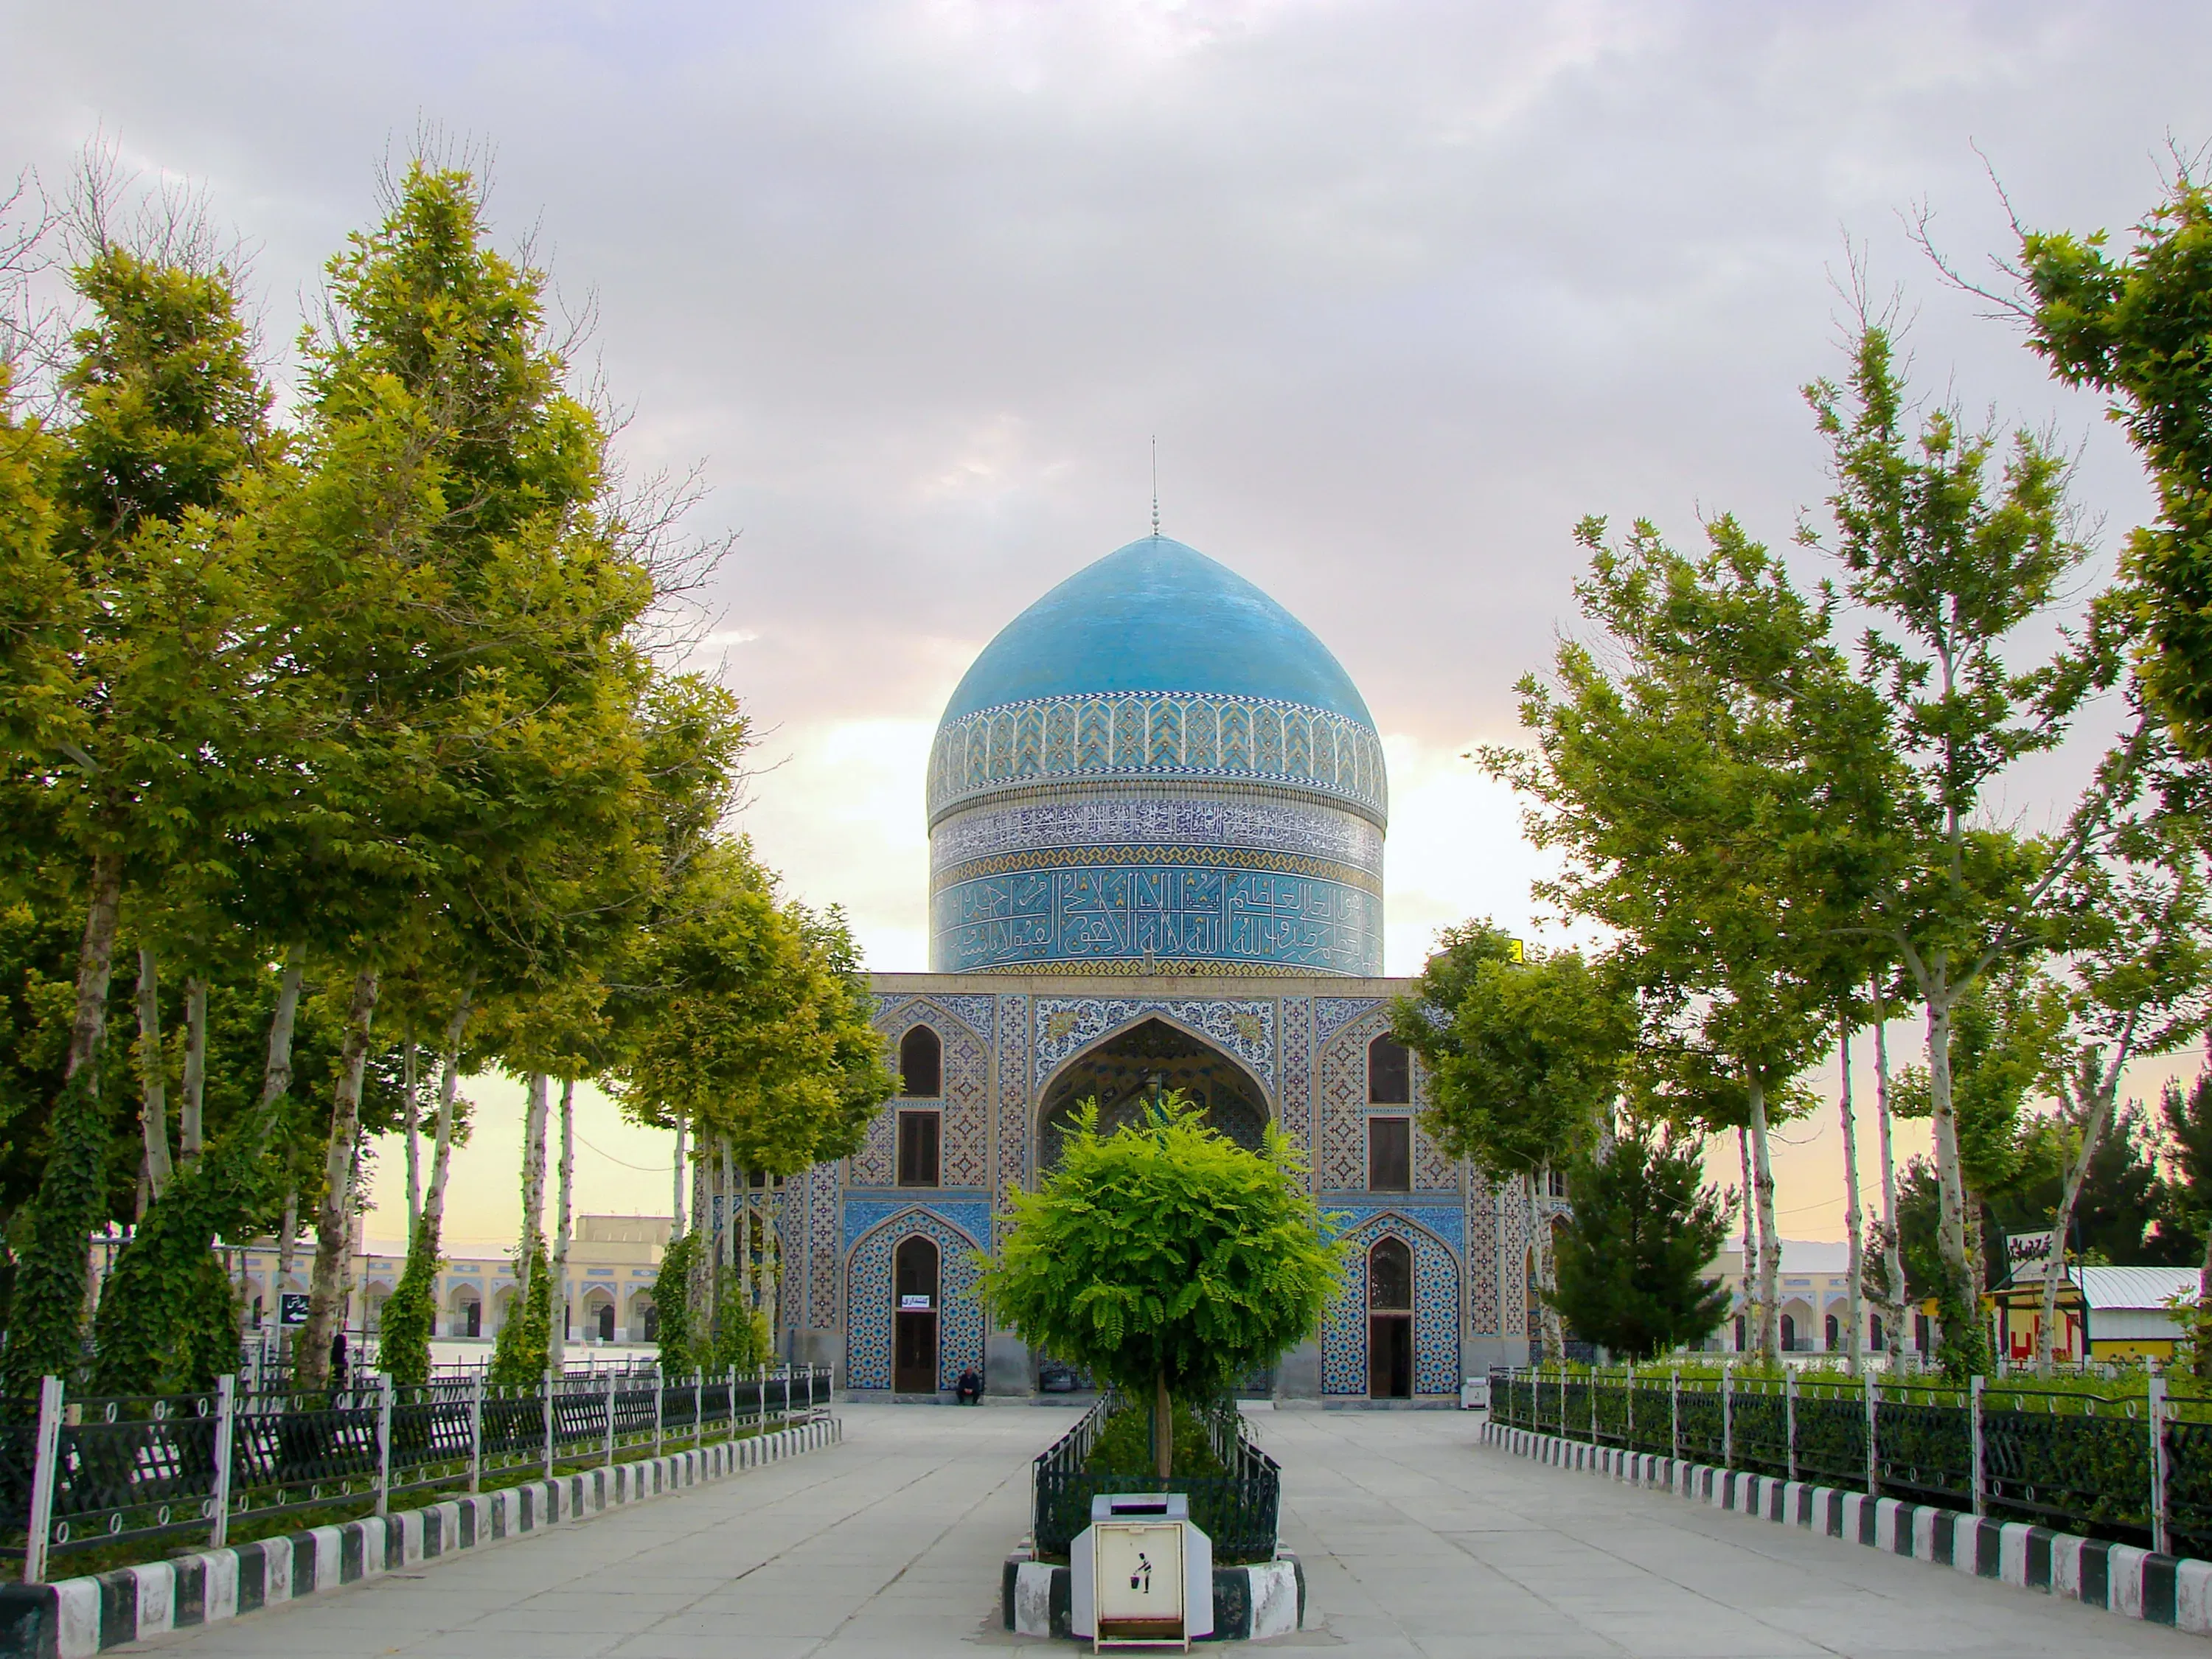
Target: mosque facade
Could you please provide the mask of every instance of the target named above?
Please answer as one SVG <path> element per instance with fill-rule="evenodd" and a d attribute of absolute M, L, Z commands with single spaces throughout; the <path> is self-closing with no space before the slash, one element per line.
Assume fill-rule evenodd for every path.
<path fill-rule="evenodd" d="M 1288 1401 L 1443 1401 L 1492 1361 L 1526 1356 L 1528 1205 L 1437 1148 L 1417 1121 L 1428 1084 L 1421 1065 L 1389 1035 L 1390 1002 L 1416 983 L 1382 976 L 1387 778 L 1380 736 L 1358 689 L 1319 638 L 1259 589 L 1197 550 L 1156 534 L 1110 553 L 1054 588 L 1006 626 L 976 659 L 944 712 L 927 769 L 932 972 L 872 975 L 877 1025 L 904 1084 L 853 1158 L 816 1167 L 783 1197 L 781 1327 L 793 1356 L 832 1364 L 860 1396 L 942 1394 L 972 1368 L 996 1396 L 1033 1393 L 1047 1359 L 990 1324 L 974 1295 L 977 1255 L 995 1248 L 1006 1188 L 1031 1187 L 1052 1167 L 1069 1113 L 1097 1097 L 1109 1123 L 1133 1119 L 1161 1089 L 1185 1089 L 1225 1133 L 1256 1147 L 1267 1122 L 1278 1123 L 1309 1164 L 1314 1194 L 1350 1244 L 1346 1281 L 1318 1337 L 1250 1383 Z"/>

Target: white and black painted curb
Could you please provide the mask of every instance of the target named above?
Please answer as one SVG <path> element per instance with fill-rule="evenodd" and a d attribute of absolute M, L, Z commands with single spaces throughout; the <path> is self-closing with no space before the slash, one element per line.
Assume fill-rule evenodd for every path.
<path fill-rule="evenodd" d="M 1304 1628 L 1306 1594 L 1303 1569 L 1296 1556 L 1285 1548 L 1271 1562 L 1249 1565 L 1216 1566 L 1213 1571 L 1213 1634 L 1199 1641 L 1264 1639 L 1293 1634 Z M 1004 1562 L 1001 1592 L 1002 1628 L 1018 1635 L 1075 1640 L 1072 1623 L 1073 1581 L 1071 1566 L 1038 1562 L 1025 1553 L 1017 1553 Z"/>
<path fill-rule="evenodd" d="M 2092 1540 L 2024 1522 L 1998 1521 L 1893 1498 L 1581 1443 L 1491 1423 L 1484 1425 L 1483 1440 L 1516 1455 L 1638 1485 L 1667 1489 L 1686 1499 L 1780 1524 L 1793 1524 L 1882 1551 L 2197 1634 L 2212 1634 L 2212 1562 L 2163 1554 L 2126 1544 Z"/>
<path fill-rule="evenodd" d="M 0 1586 L 0 1659 L 76 1659 L 143 1638 L 232 1618 L 623 1505 L 636 1503 L 836 1443 L 842 1438 L 841 1425 L 832 1418 L 738 1440 L 443 1501 L 414 1510 L 37 1586 Z"/>

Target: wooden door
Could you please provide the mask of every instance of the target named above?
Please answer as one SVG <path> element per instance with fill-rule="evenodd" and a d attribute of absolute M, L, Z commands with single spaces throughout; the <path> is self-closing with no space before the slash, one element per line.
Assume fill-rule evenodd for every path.
<path fill-rule="evenodd" d="M 939 1253 L 933 1243 L 918 1236 L 902 1242 L 894 1255 L 894 1392 L 902 1394 L 935 1393 L 939 1389 L 938 1318 Z"/>

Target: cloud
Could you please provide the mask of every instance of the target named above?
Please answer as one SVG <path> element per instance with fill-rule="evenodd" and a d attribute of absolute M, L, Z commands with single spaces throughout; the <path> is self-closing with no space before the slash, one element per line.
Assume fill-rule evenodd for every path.
<path fill-rule="evenodd" d="M 1164 527 L 1253 578 L 1316 628 L 1363 686 L 1400 765 L 1389 949 L 1404 971 L 1438 925 L 1473 910 L 1519 915 L 1530 865 L 1506 800 L 1451 757 L 1512 733 L 1514 679 L 1542 664 L 1572 608 L 1571 525 L 1584 513 L 1652 516 L 1680 538 L 1723 507 L 1778 544 L 1825 494 L 1820 453 L 1796 388 L 1837 367 L 1835 270 L 1853 237 L 1881 285 L 1904 284 L 1923 381 L 2081 441 L 2081 495 L 2117 536 L 2146 508 L 2140 474 L 2093 398 L 2054 388 L 2011 330 L 1938 283 L 1899 216 L 1924 201 L 1945 248 L 1975 269 L 2009 234 L 1984 155 L 2032 224 L 2124 228 L 2153 200 L 2166 136 L 2212 137 L 2212 10 L 2180 3 L 1460 3 L 932 0 L 848 5 L 199 4 L 16 7 L 0 73 L 0 137 L 52 182 L 101 129 L 147 168 L 195 180 L 255 244 L 271 343 L 289 341 L 324 260 L 375 212 L 374 169 L 425 126 L 495 149 L 501 230 L 535 237 L 564 295 L 598 300 L 599 368 L 635 416 L 621 441 L 635 467 L 706 465 L 700 532 L 744 532 L 717 580 L 728 630 L 710 646 L 767 735 L 749 826 L 797 892 L 847 903 L 880 963 L 917 966 L 922 950 L 920 774 L 930 727 L 964 665 L 994 631 L 1054 582 L 1144 529 L 1157 434 Z M 2055 800 L 2080 763 L 2039 775 Z"/>

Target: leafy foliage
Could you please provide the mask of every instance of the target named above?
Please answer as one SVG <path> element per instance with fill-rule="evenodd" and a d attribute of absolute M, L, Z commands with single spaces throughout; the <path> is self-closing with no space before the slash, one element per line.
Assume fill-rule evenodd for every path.
<path fill-rule="evenodd" d="M 429 1381 L 431 1364 L 431 1339 L 434 1334 L 436 1274 L 442 1264 L 434 1221 L 426 1216 L 419 1220 L 399 1281 L 381 1308 L 378 1352 L 380 1367 L 399 1386 L 422 1386 Z"/>
<path fill-rule="evenodd" d="M 1425 967 L 1419 991 L 1393 1006 L 1393 1030 L 1425 1060 L 1431 1074 L 1430 1104 L 1423 1123 L 1452 1156 L 1470 1158 L 1492 1180 L 1514 1179 L 1567 1161 L 1598 1135 L 1617 1097 L 1635 1036 L 1635 1005 L 1613 980 L 1589 966 L 1577 951 L 1531 952 L 1516 961 L 1507 936 L 1486 922 L 1448 930 Z"/>
<path fill-rule="evenodd" d="M 2212 473 L 2212 197 L 2185 166 L 2178 168 L 2166 195 L 2135 228 L 2135 245 L 2123 256 L 2108 253 L 2108 235 L 2022 231 L 2021 258 L 2032 343 L 2062 381 L 2112 393 L 2113 410 L 2151 475 L 2159 503 L 2158 522 L 2131 532 L 2125 557 L 2130 584 L 2122 599 L 2143 629 L 2136 678 L 2186 753 L 2201 759 L 2212 753 L 2212 492 L 2206 488 Z"/>
<path fill-rule="evenodd" d="M 103 1185 L 101 1163 L 108 1135 L 90 1071 L 82 1070 L 64 1085 L 55 1109 L 52 1150 L 27 1218 L 27 1242 L 19 1253 L 4 1360 L 7 1389 L 18 1397 L 34 1392 L 43 1376 L 76 1376 L 82 1359 L 82 1323 L 87 1287 L 87 1237 L 101 1216 Z"/>
<path fill-rule="evenodd" d="M 541 1240 L 529 1265 L 529 1291 L 515 1305 L 498 1332 L 486 1379 L 494 1385 L 505 1387 L 533 1386 L 545 1376 L 549 1356 L 551 1325 L 551 1267 L 544 1247 Z"/>
<path fill-rule="evenodd" d="M 1323 1218 L 1298 1182 L 1303 1172 L 1288 1142 L 1271 1124 L 1262 1152 L 1249 1152 L 1204 1123 L 1201 1109 L 1171 1091 L 1146 1122 L 1100 1137 L 1096 1101 L 1079 1109 L 1059 1166 L 1034 1193 L 1007 1189 L 1008 1233 L 996 1261 L 984 1260 L 980 1293 L 993 1316 L 1030 1343 L 1139 1395 L 1210 1398 L 1313 1334 L 1341 1274 L 1340 1247 L 1324 1239 Z"/>
<path fill-rule="evenodd" d="M 702 1236 L 694 1230 L 672 1241 L 664 1251 L 652 1287 L 652 1301 L 656 1312 L 656 1336 L 659 1366 L 665 1376 L 688 1375 L 702 1368 L 696 1353 L 690 1298 L 690 1285 L 694 1266 L 702 1245 Z"/>
<path fill-rule="evenodd" d="M 1702 1154 L 1698 1138 L 1634 1125 L 1609 1146 L 1577 1158 L 1568 1174 L 1573 1214 L 1559 1232 L 1558 1307 L 1577 1333 L 1622 1357 L 1642 1359 L 1675 1346 L 1696 1343 L 1718 1327 L 1728 1305 L 1728 1292 L 1704 1273 L 1729 1231 L 1730 1206 L 1722 1194 L 1702 1185 Z"/>

